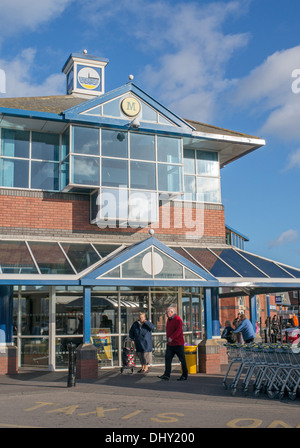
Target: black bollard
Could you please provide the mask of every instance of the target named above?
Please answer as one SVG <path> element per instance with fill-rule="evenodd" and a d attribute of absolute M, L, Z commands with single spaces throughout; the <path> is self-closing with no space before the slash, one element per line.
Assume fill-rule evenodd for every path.
<path fill-rule="evenodd" d="M 75 387 L 76 385 L 75 365 L 75 360 L 76 356 L 75 355 L 75 351 L 76 345 L 72 343 L 70 343 L 69 345 L 68 343 L 69 359 L 69 366 L 67 383 L 67 387 Z"/>

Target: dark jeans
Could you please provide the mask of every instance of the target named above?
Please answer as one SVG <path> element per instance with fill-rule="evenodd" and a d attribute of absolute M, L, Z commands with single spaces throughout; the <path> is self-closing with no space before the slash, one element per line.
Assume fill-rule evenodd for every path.
<path fill-rule="evenodd" d="M 188 372 L 184 351 L 184 346 L 179 345 L 175 346 L 171 346 L 167 345 L 167 348 L 165 356 L 165 370 L 164 374 L 168 377 L 170 377 L 171 371 L 171 365 L 174 355 L 177 355 L 182 366 L 182 376 L 187 377 L 188 377 Z"/>

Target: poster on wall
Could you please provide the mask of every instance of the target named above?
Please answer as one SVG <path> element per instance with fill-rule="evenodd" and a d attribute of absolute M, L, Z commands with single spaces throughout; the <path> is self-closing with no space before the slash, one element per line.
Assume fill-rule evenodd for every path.
<path fill-rule="evenodd" d="M 99 329 L 92 329 L 91 341 L 93 345 L 97 348 L 97 357 L 99 362 L 107 361 L 111 361 L 111 365 L 113 361 L 112 354 L 112 347 L 110 333 L 110 329 L 108 328 L 101 328 Z"/>

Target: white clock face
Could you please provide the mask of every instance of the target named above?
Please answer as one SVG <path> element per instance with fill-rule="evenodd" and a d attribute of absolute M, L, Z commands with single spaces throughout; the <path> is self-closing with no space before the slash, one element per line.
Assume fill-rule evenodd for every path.
<path fill-rule="evenodd" d="M 80 69 L 77 76 L 79 84 L 85 89 L 92 90 L 96 89 L 99 86 L 100 82 L 100 76 L 98 72 L 94 69 L 90 67 L 85 67 L 81 69 Z"/>

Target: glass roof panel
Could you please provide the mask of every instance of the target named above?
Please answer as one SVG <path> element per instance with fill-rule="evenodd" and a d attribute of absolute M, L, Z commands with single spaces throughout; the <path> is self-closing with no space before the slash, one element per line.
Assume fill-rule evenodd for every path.
<path fill-rule="evenodd" d="M 54 274 L 65 275 L 74 274 L 74 272 L 62 251 L 57 243 L 53 242 L 28 242 L 36 261 L 42 274 Z"/>
<path fill-rule="evenodd" d="M 166 255 L 161 252 L 155 251 L 154 254 L 154 272 L 155 278 L 166 279 L 183 279 L 183 266 Z"/>
<path fill-rule="evenodd" d="M 267 278 L 264 274 L 249 263 L 236 252 L 231 249 L 225 249 L 217 250 L 213 249 L 213 252 L 219 256 L 223 260 L 244 277 L 260 277 Z"/>
<path fill-rule="evenodd" d="M 66 253 L 71 262 L 76 270 L 78 272 L 82 271 L 95 263 L 101 259 L 90 244 L 60 243 Z"/>
<path fill-rule="evenodd" d="M 200 264 L 202 266 L 210 272 L 213 276 L 218 277 L 239 277 L 237 273 L 235 272 L 228 266 L 224 263 L 215 255 L 207 249 L 185 248 L 192 257 L 194 257 Z M 181 255 L 186 256 L 183 250 Z M 177 251 L 179 249 L 174 249 Z"/>
<path fill-rule="evenodd" d="M 29 251 L 24 241 L 0 241 L 0 266 L 3 273 L 26 274 L 39 274 L 35 266 Z"/>
<path fill-rule="evenodd" d="M 104 244 L 93 244 L 93 245 L 101 256 L 103 258 L 105 257 L 120 247 L 122 245 Z"/>
<path fill-rule="evenodd" d="M 240 252 L 242 255 L 254 264 L 265 273 L 271 277 L 274 278 L 291 278 L 288 273 L 284 271 L 274 263 L 271 261 L 266 260 L 251 254 L 243 252 Z M 300 273 L 299 271 L 298 276 Z"/>
<path fill-rule="evenodd" d="M 295 269 L 288 267 L 287 267 L 283 265 L 278 265 L 280 266 L 287 271 L 296 278 L 300 278 L 300 270 Z"/>

